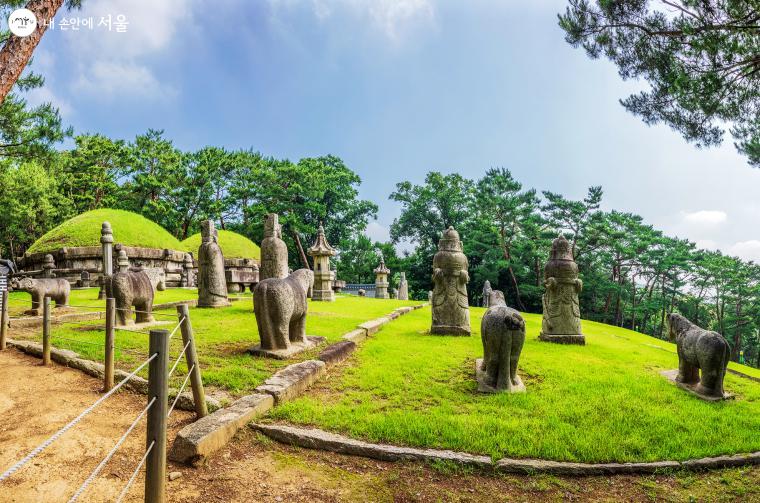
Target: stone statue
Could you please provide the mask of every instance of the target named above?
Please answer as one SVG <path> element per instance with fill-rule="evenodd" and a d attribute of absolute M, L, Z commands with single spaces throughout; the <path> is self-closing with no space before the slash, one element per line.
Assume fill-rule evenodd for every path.
<path fill-rule="evenodd" d="M 457 232 L 453 227 L 449 227 L 443 234 L 439 242 L 438 251 L 434 257 L 432 278 L 434 285 L 432 301 L 432 320 L 431 333 L 443 335 L 465 335 L 469 336 L 471 332 L 467 290 L 466 286 L 469 280 L 467 258 L 462 251 L 462 245 Z"/>
<path fill-rule="evenodd" d="M 309 285 L 313 279 L 313 273 L 308 269 L 299 269 L 286 278 L 269 278 L 258 283 L 253 292 L 254 311 L 260 338 L 260 345 L 250 349 L 252 353 L 271 357 L 285 358 L 312 345 L 306 335 L 306 316 L 308 307 L 306 296 Z"/>
<path fill-rule="evenodd" d="M 229 305 L 224 266 L 224 259 L 221 249 L 218 244 L 218 235 L 212 220 L 202 221 L 202 241 L 198 253 L 198 307 L 223 307 Z"/>
<path fill-rule="evenodd" d="M 115 298 L 116 310 L 116 325 L 121 326 L 131 325 L 135 323 L 150 323 L 154 321 L 152 310 L 154 298 L 154 290 L 149 277 L 144 271 L 137 271 L 123 270 L 120 266 L 120 271 L 113 275 L 106 277 L 105 282 L 107 298 Z M 132 320 L 132 309 L 133 305 L 136 311 L 135 321 Z M 120 255 L 125 252 L 121 250 Z"/>
<path fill-rule="evenodd" d="M 56 266 L 52 254 L 45 254 L 42 266 L 42 276 L 45 278 L 56 278 L 55 272 Z"/>
<path fill-rule="evenodd" d="M 409 300 L 408 287 L 408 283 L 406 279 L 405 272 L 400 272 L 400 279 L 398 289 L 398 297 L 397 295 L 398 300 Z"/>
<path fill-rule="evenodd" d="M 581 330 L 581 325 L 578 295 L 582 288 L 582 282 L 578 277 L 578 267 L 574 260 L 570 244 L 564 236 L 560 236 L 552 242 L 551 256 L 544 269 L 544 283 L 546 290 L 542 298 L 543 311 L 542 328 L 539 339 L 545 341 L 568 344 L 585 345 L 585 338 Z"/>
<path fill-rule="evenodd" d="M 717 332 L 701 329 L 679 314 L 672 313 L 667 316 L 668 321 L 670 338 L 676 343 L 679 362 L 679 368 L 675 381 L 690 391 L 705 399 L 712 400 L 719 400 L 731 396 L 724 393 L 723 383 L 731 352 L 729 344 L 723 336 Z"/>
<path fill-rule="evenodd" d="M 264 238 L 261 244 L 261 263 L 259 275 L 260 281 L 271 278 L 286 278 L 288 275 L 288 252 L 286 244 L 282 239 L 282 230 L 281 226 L 278 222 L 278 215 L 274 213 L 270 213 L 265 217 L 264 232 Z"/>
<path fill-rule="evenodd" d="M 482 296 L 483 297 L 482 302 L 482 306 L 486 308 L 490 307 L 490 300 L 491 292 L 493 291 L 489 280 L 486 280 L 483 287 Z"/>
<path fill-rule="evenodd" d="M 388 291 L 389 284 L 388 280 L 388 276 L 391 271 L 387 267 L 384 262 L 384 258 L 381 254 L 380 259 L 380 264 L 372 271 L 376 274 L 375 287 L 375 298 L 386 299 L 390 298 Z"/>
<path fill-rule="evenodd" d="M 183 260 L 183 268 L 180 274 L 181 276 L 181 287 L 195 287 L 195 275 L 193 259 L 191 253 L 186 253 Z"/>
<path fill-rule="evenodd" d="M 431 303 L 432 303 L 433 297 L 433 291 L 431 290 L 429 291 L 428 292 L 428 302 Z"/>
<path fill-rule="evenodd" d="M 90 286 L 90 274 L 87 270 L 83 270 L 80 275 L 79 286 L 82 288 L 89 288 Z"/>
<path fill-rule="evenodd" d="M 362 289 L 360 289 L 357 291 L 357 295 L 361 297 L 365 297 L 366 295 L 366 290 Z"/>
<path fill-rule="evenodd" d="M 308 249 L 308 254 L 313 257 L 314 267 L 314 281 L 310 298 L 315 301 L 326 301 L 330 302 L 335 300 L 333 285 L 334 275 L 330 268 L 330 257 L 335 256 L 337 252 L 333 248 L 327 241 L 323 225 L 320 223 L 316 240 L 312 247 Z"/>
<path fill-rule="evenodd" d="M 524 391 L 525 387 L 517 373 L 519 359 L 525 339 L 525 323 L 519 312 L 507 306 L 502 292 L 498 290 L 492 290 L 489 297 L 489 307 L 482 320 L 481 327 L 481 334 L 484 353 L 483 359 L 476 360 L 476 376 L 478 383 L 478 391 L 485 392 L 517 392 Z"/>
<path fill-rule="evenodd" d="M 12 290 L 23 291 L 31 294 L 32 300 L 32 307 L 23 314 L 34 316 L 40 316 L 42 313 L 42 303 L 44 297 L 50 297 L 55 303 L 55 308 L 66 308 L 69 304 L 70 290 L 71 288 L 68 280 L 61 278 L 39 278 L 21 277 L 11 279 L 10 286 Z"/>

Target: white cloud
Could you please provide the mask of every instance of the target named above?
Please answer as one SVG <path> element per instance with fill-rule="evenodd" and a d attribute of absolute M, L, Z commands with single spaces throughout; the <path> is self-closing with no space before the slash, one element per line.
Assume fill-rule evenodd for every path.
<path fill-rule="evenodd" d="M 73 85 L 76 90 L 103 97 L 121 97 L 128 95 L 158 100 L 173 98 L 176 94 L 176 90 L 169 85 L 160 83 L 149 69 L 145 66 L 129 62 L 105 61 L 96 61 L 88 68 L 86 73 L 80 75 Z"/>
<path fill-rule="evenodd" d="M 37 106 L 48 102 L 59 109 L 61 116 L 66 117 L 70 117 L 73 112 L 73 108 L 70 103 L 53 92 L 49 86 L 46 85 L 42 87 L 33 89 L 25 93 L 24 96 L 30 106 Z"/>
<path fill-rule="evenodd" d="M 413 24 L 419 22 L 428 23 L 434 20 L 434 12 L 433 7 L 429 0 L 371 0 L 368 2 L 359 2 L 364 4 L 368 4 L 369 13 L 375 25 L 380 28 L 387 37 L 394 41 L 399 41 L 403 32 Z"/>
<path fill-rule="evenodd" d="M 375 241 L 386 242 L 390 240 L 390 235 L 389 228 L 375 221 L 371 221 L 367 226 L 365 233 L 373 242 Z"/>
<path fill-rule="evenodd" d="M 747 241 L 738 242 L 726 248 L 724 251 L 727 255 L 736 256 L 746 260 L 751 260 L 757 263 L 760 263 L 760 240 L 749 240 Z"/>
<path fill-rule="evenodd" d="M 717 225 L 726 222 L 727 218 L 727 214 L 723 211 L 707 210 L 701 210 L 694 212 L 682 212 L 683 219 L 686 223 L 700 225 Z"/>

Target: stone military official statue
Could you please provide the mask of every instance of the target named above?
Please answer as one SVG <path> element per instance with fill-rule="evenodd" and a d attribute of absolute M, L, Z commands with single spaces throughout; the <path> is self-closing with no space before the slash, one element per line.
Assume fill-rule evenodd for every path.
<path fill-rule="evenodd" d="M 444 231 L 439 243 L 438 252 L 434 255 L 432 280 L 434 284 L 432 295 L 432 320 L 431 333 L 443 335 L 471 335 L 467 287 L 469 279 L 467 258 L 463 252 L 459 235 L 452 226 Z"/>
<path fill-rule="evenodd" d="M 542 298 L 543 310 L 542 329 L 538 339 L 545 341 L 568 344 L 585 344 L 585 338 L 581 330 L 581 325 L 578 295 L 582 289 L 582 282 L 578 277 L 578 267 L 574 260 L 571 245 L 564 236 L 560 236 L 552 242 L 551 256 L 545 267 L 544 274 L 544 283 L 546 290 Z"/>

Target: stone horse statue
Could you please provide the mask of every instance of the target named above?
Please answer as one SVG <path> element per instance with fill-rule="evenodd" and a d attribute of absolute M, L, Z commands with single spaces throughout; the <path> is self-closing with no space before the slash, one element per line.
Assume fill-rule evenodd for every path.
<path fill-rule="evenodd" d="M 722 335 L 716 332 L 705 330 L 697 326 L 679 314 L 673 313 L 668 315 L 669 335 L 676 342 L 679 361 L 679 367 L 676 381 L 688 385 L 696 385 L 694 392 L 709 397 L 724 398 L 723 382 L 730 356 L 730 348 L 728 343 Z"/>
<path fill-rule="evenodd" d="M 488 299 L 489 307 L 482 320 L 481 327 L 481 334 L 484 351 L 484 357 L 476 370 L 479 391 L 490 392 L 515 392 L 524 391 L 525 387 L 517 373 L 519 359 L 525 339 L 525 323 L 519 312 L 507 306 L 502 291 L 492 290 Z"/>
<path fill-rule="evenodd" d="M 24 313 L 33 316 L 38 316 L 42 314 L 42 302 L 45 297 L 51 298 L 55 303 L 55 308 L 64 308 L 69 305 L 70 285 L 67 280 L 60 278 L 42 278 L 20 277 L 15 277 L 11 279 L 10 286 L 12 290 L 23 291 L 31 294 L 32 300 L 32 308 Z"/>

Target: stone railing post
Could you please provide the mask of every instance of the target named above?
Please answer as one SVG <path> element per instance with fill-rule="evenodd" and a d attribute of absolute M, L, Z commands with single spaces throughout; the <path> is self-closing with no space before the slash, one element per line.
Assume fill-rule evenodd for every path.
<path fill-rule="evenodd" d="M 110 223 L 106 221 L 102 223 L 100 243 L 101 242 L 102 247 L 102 272 L 100 282 L 100 289 L 98 297 L 101 300 L 106 298 L 105 284 L 106 277 L 107 277 L 113 274 L 113 235 Z"/>

